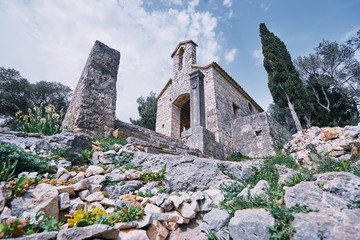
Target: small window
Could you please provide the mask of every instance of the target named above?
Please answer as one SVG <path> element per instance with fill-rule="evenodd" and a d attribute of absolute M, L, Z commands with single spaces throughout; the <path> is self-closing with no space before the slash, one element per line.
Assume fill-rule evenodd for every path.
<path fill-rule="evenodd" d="M 164 128 L 164 124 L 162 124 L 162 128 Z"/>
<path fill-rule="evenodd" d="M 251 114 L 253 112 L 253 108 L 251 104 L 248 102 L 248 108 Z"/>
<path fill-rule="evenodd" d="M 232 104 L 233 106 L 234 119 L 238 118 L 239 116 L 239 112 L 240 108 L 236 105 L 234 103 Z"/>
<path fill-rule="evenodd" d="M 262 130 L 260 129 L 261 130 L 256 130 L 255 132 L 256 136 L 261 136 Z"/>

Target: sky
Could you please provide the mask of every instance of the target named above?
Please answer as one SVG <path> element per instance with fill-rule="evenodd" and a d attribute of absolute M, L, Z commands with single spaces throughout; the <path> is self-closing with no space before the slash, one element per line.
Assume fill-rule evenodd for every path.
<path fill-rule="evenodd" d="M 264 22 L 268 28 L 285 43 L 293 59 L 310 54 L 323 39 L 344 43 L 360 29 L 360 0 L 206 0 L 36 0 L 0 0 L 0 66 L 17 69 L 31 84 L 39 81 L 60 82 L 74 90 L 78 81 L 94 42 L 98 40 L 119 51 L 121 56 L 117 80 L 117 105 L 116 116 L 121 120 L 129 122 L 129 118 L 137 119 L 138 115 L 136 99 L 141 96 L 147 97 L 151 91 L 158 94 L 172 76 L 172 63 L 171 54 L 179 42 L 190 39 L 197 43 L 197 64 L 205 65 L 214 61 L 218 63 L 265 110 L 273 100 L 267 86 L 267 74 L 262 64 L 263 58 L 259 33 L 259 24 Z"/>

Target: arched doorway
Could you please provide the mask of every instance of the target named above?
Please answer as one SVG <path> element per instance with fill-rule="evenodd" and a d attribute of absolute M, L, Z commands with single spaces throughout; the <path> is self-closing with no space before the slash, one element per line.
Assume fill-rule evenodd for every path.
<path fill-rule="evenodd" d="M 190 94 L 186 93 L 179 96 L 173 103 L 174 112 L 173 118 L 175 121 L 175 123 L 173 131 L 173 137 L 178 138 L 180 137 L 182 132 L 188 130 L 190 127 Z"/>

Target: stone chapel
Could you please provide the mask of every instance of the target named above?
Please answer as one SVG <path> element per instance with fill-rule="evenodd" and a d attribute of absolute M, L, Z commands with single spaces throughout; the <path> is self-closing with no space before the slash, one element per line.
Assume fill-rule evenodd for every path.
<path fill-rule="evenodd" d="M 171 55 L 173 62 L 173 72 L 172 76 L 158 96 L 156 131 L 170 137 L 183 139 L 189 147 L 201 150 L 204 154 L 219 158 L 223 158 L 234 152 L 240 152 L 251 157 L 260 157 L 274 154 L 278 144 L 292 137 L 289 133 L 269 116 L 264 111 L 229 74 L 215 62 L 205 65 L 198 65 L 196 61 L 196 50 L 197 44 L 191 40 L 179 43 Z"/>

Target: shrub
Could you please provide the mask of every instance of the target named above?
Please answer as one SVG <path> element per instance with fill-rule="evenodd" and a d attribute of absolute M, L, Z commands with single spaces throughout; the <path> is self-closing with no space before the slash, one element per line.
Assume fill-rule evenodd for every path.
<path fill-rule="evenodd" d="M 350 160 L 344 160 L 340 159 L 338 160 L 326 154 L 327 155 L 319 155 L 318 154 L 319 158 L 317 161 L 318 165 L 317 169 L 317 173 L 321 173 L 337 171 L 351 172 L 351 164 L 352 164 Z"/>
<path fill-rule="evenodd" d="M 48 169 L 50 165 L 47 159 L 44 158 L 40 156 L 34 155 L 28 152 L 25 152 L 22 148 L 12 144 L 7 143 L 3 143 L 5 144 L 0 145 L 0 162 L 5 162 L 7 161 L 13 164 L 17 161 L 22 164 L 17 164 L 16 167 L 15 173 L 16 175 L 24 171 L 29 171 L 27 172 L 35 171 L 41 173 L 45 173 L 47 169 Z"/>
<path fill-rule="evenodd" d="M 253 159 L 245 155 L 243 155 L 243 154 L 239 152 L 234 152 L 236 153 L 232 153 L 230 156 L 230 157 L 227 158 L 227 161 L 234 161 L 236 162 L 249 160 Z"/>
<path fill-rule="evenodd" d="M 316 177 L 310 172 L 305 171 L 301 171 L 301 172 L 294 174 L 290 176 L 290 181 L 286 181 L 286 183 L 285 185 L 290 187 L 295 185 L 303 181 L 315 181 L 316 179 Z"/>
<path fill-rule="evenodd" d="M 221 201 L 220 206 L 227 210 L 232 217 L 235 213 L 238 209 L 239 210 L 250 208 L 262 208 L 266 207 L 269 203 L 268 202 L 264 197 L 260 196 L 256 196 L 252 197 L 250 194 L 250 190 L 247 197 L 247 199 L 240 197 L 235 197 L 232 201 L 226 202 L 222 202 Z"/>
<path fill-rule="evenodd" d="M 61 126 L 63 115 L 63 109 L 60 110 L 60 114 L 56 113 L 54 105 L 49 104 L 49 105 L 45 107 L 45 113 L 43 113 L 43 106 L 38 107 L 34 107 L 34 113 L 30 107 L 28 110 L 28 115 L 22 115 L 22 111 L 16 112 L 16 117 L 18 125 L 18 130 L 23 132 L 32 133 L 38 133 L 49 136 L 56 134 L 61 132 Z"/>
<path fill-rule="evenodd" d="M 82 151 L 81 149 L 81 154 L 85 161 L 88 161 L 92 156 L 94 152 L 94 149 L 83 149 Z"/>
<path fill-rule="evenodd" d="M 118 147 L 114 147 L 113 145 L 117 144 L 122 146 L 127 144 L 127 143 L 126 139 L 122 138 L 116 138 L 112 136 L 108 138 L 101 138 L 93 139 L 94 142 L 98 141 L 98 142 L 102 143 L 100 148 L 101 148 L 102 151 L 114 150 L 117 152 L 118 152 L 120 148 Z"/>
<path fill-rule="evenodd" d="M 0 181 L 7 181 L 7 182 L 13 179 L 16 168 L 18 162 L 16 159 L 12 164 L 9 159 L 5 159 L 7 160 L 1 162 L 0 165 Z"/>
<path fill-rule="evenodd" d="M 118 155 L 111 158 L 111 160 L 115 166 L 119 167 L 122 166 L 127 165 L 125 164 L 130 164 L 131 160 L 132 160 L 134 156 L 135 155 L 126 153 L 121 156 L 118 156 Z"/>
<path fill-rule="evenodd" d="M 238 182 L 233 182 L 229 184 L 225 183 L 222 183 L 220 186 L 220 190 L 223 192 L 224 196 L 224 201 L 227 202 L 231 200 L 239 194 L 245 187 L 246 186 Z"/>
<path fill-rule="evenodd" d="M 24 223 L 25 225 L 28 220 L 23 220 L 19 218 L 13 218 L 3 222 L 0 225 L 0 238 L 17 237 L 21 237 L 24 233 Z"/>
<path fill-rule="evenodd" d="M 140 180 L 144 182 L 145 183 L 147 183 L 151 181 L 161 181 L 165 179 L 166 171 L 166 163 L 161 170 L 157 172 L 142 173 L 140 176 Z"/>
<path fill-rule="evenodd" d="M 28 218 L 29 221 L 24 225 L 25 234 L 28 235 L 42 232 L 59 231 L 62 224 L 62 223 L 58 221 L 52 216 L 45 216 L 44 212 L 38 212 L 35 217 L 36 218 Z"/>

